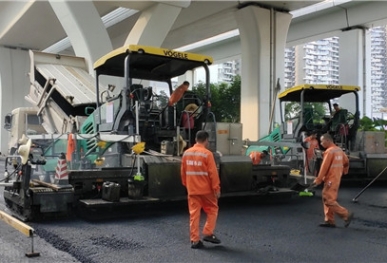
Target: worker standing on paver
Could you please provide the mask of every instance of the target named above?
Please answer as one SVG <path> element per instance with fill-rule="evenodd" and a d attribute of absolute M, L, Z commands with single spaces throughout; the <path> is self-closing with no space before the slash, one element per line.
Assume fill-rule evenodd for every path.
<path fill-rule="evenodd" d="M 318 176 L 314 181 L 311 186 L 314 187 L 324 182 L 324 186 L 322 191 L 322 195 L 325 219 L 323 224 L 318 225 L 322 227 L 336 227 L 334 218 L 335 214 L 339 215 L 345 222 L 345 227 L 348 227 L 353 217 L 353 213 L 350 212 L 345 208 L 339 205 L 337 201 L 338 190 L 340 186 L 341 178 L 343 174 L 347 174 L 349 169 L 349 162 L 348 158 L 341 148 L 335 145 L 331 136 L 326 133 L 321 136 L 321 145 L 326 149 Z"/>
<path fill-rule="evenodd" d="M 184 94 L 188 89 L 190 84 L 188 81 L 184 81 L 179 87 L 177 87 L 171 95 L 168 102 L 168 106 L 172 106 L 176 103 L 182 98 Z"/>
<path fill-rule="evenodd" d="M 200 248 L 204 246 L 200 238 L 199 232 L 200 232 L 199 226 L 201 209 L 207 214 L 207 219 L 203 229 L 203 240 L 209 242 L 217 244 L 222 243 L 214 234 L 218 212 L 218 199 L 220 196 L 220 181 L 215 161 L 212 152 L 207 149 L 209 142 L 209 135 L 207 131 L 199 130 L 196 135 L 196 144 L 184 152 L 182 159 L 181 168 L 181 174 L 182 184 L 187 188 L 188 196 L 188 203 L 190 218 L 190 232 L 191 248 Z"/>
<path fill-rule="evenodd" d="M 308 149 L 307 147 L 306 154 L 305 167 L 308 173 L 311 173 L 315 171 L 315 167 L 314 166 L 316 159 L 315 153 L 315 149 L 319 149 L 319 144 L 317 138 L 317 136 L 318 132 L 314 130 L 314 131 L 311 132 L 309 136 L 305 138 L 304 142 L 309 144 Z"/>

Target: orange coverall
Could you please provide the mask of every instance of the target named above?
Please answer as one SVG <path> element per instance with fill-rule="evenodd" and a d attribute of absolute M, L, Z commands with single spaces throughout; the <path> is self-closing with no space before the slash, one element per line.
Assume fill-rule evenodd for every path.
<path fill-rule="evenodd" d="M 190 218 L 190 237 L 191 241 L 196 242 L 200 240 L 199 230 L 200 216 L 201 210 L 202 208 L 207 215 L 207 219 L 203 229 L 203 235 L 213 235 L 216 224 L 218 213 L 218 199 L 217 194 L 220 194 L 220 181 L 214 158 L 212 152 L 205 148 L 203 145 L 196 143 L 194 146 L 185 151 L 182 158 L 181 171 L 181 176 L 182 184 L 187 188 L 188 196 L 188 203 Z"/>
<path fill-rule="evenodd" d="M 347 220 L 349 213 L 347 209 L 339 205 L 337 201 L 338 190 L 340 185 L 342 175 L 348 174 L 349 166 L 349 162 L 348 158 L 344 152 L 338 147 L 336 145 L 328 147 L 324 153 L 323 160 L 321 166 L 320 171 L 317 177 L 313 183 L 320 184 L 324 181 L 324 186 L 322 192 L 322 198 L 325 218 L 325 222 L 332 224 L 334 224 L 334 215 L 336 214 L 340 216 L 343 220 Z"/>
<path fill-rule="evenodd" d="M 170 97 L 168 102 L 168 106 L 171 106 L 180 100 L 186 91 L 187 91 L 189 87 L 190 86 L 184 83 L 182 84 L 174 90 Z"/>
<path fill-rule="evenodd" d="M 312 172 L 309 170 L 312 162 L 311 162 L 315 157 L 314 149 L 319 149 L 319 145 L 318 140 L 310 136 L 309 136 L 303 141 L 309 143 L 309 147 L 306 151 L 306 155 L 305 166 L 308 172 Z"/>
<path fill-rule="evenodd" d="M 253 165 L 256 165 L 260 163 L 262 159 L 263 157 L 264 159 L 264 154 L 261 152 L 256 151 L 252 151 L 251 153 L 250 151 L 249 157 L 251 158 Z"/>

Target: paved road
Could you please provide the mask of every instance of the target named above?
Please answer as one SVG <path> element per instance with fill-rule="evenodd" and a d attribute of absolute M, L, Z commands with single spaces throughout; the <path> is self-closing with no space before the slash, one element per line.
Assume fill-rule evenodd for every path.
<path fill-rule="evenodd" d="M 33 262 L 46 263 L 58 263 L 81 262 L 70 254 L 54 247 L 53 245 L 37 235 L 34 235 L 33 242 L 34 247 L 32 247 L 32 240 L 7 224 L 4 221 L 0 220 L 0 263 L 29 263 Z M 0 210 L 9 213 L 4 204 L 3 190 L 0 186 Z M 25 253 L 31 253 L 31 251 L 40 253 L 40 257 L 26 257 Z M 1 175 L 0 178 L 4 178 Z"/>
<path fill-rule="evenodd" d="M 386 245 L 387 223 L 386 219 L 387 197 L 387 188 L 374 186 L 362 195 L 357 204 L 351 202 L 352 198 L 359 192 L 361 188 L 345 188 L 341 190 L 339 198 L 342 205 L 346 206 L 355 212 L 355 219 L 349 228 L 343 228 L 343 221 L 337 220 L 338 227 L 334 229 L 321 228 L 317 226 L 323 219 L 323 215 L 319 188 L 314 197 L 297 198 L 288 202 L 275 202 L 265 204 L 256 199 L 240 198 L 236 199 L 220 200 L 220 211 L 216 234 L 222 241 L 221 245 L 206 244 L 205 248 L 201 250 L 190 249 L 188 227 L 188 215 L 185 202 L 179 202 L 172 205 L 151 206 L 128 210 L 125 217 L 101 219 L 101 215 L 105 217 L 112 215 L 113 211 L 99 211 L 95 213 L 88 213 L 89 219 L 73 217 L 69 219 L 31 223 L 39 237 L 35 239 L 36 251 L 41 253 L 41 257 L 29 259 L 23 255 L 30 247 L 30 240 L 0 221 L 0 231 L 1 262 L 73 262 L 96 263 L 125 262 L 386 262 L 387 256 Z"/>
<path fill-rule="evenodd" d="M 359 205 L 349 202 L 359 189 L 343 189 L 341 193 L 341 203 L 356 212 L 356 218 L 349 228 L 344 228 L 338 219 L 336 229 L 319 228 L 317 224 L 323 220 L 319 194 L 312 198 L 305 198 L 286 203 L 256 204 L 254 200 L 240 199 L 230 203 L 221 202 L 217 233 L 223 242 L 221 246 L 207 245 L 205 249 L 198 251 L 189 248 L 188 225 L 188 217 L 184 203 L 178 203 L 172 207 L 164 207 L 164 210 L 150 207 L 145 212 L 137 211 L 138 214 L 117 219 L 95 220 L 87 220 L 76 218 L 51 222 L 32 223 L 40 238 L 36 240 L 37 249 L 42 255 L 39 261 L 23 261 L 23 255 L 9 255 L 18 258 L 14 261 L 10 258 L 5 262 L 53 262 L 74 262 L 100 263 L 117 262 L 384 262 L 387 257 L 385 236 L 387 228 L 385 213 L 387 202 L 384 188 L 377 188 L 361 197 Z M 8 247 L 14 245 L 25 248 L 23 252 L 28 248 L 24 238 L 8 235 L 6 239 Z"/>

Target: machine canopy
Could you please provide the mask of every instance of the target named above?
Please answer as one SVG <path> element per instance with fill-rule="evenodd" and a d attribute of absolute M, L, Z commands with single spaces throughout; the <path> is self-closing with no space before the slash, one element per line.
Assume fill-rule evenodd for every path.
<path fill-rule="evenodd" d="M 169 80 L 172 78 L 182 75 L 187 71 L 199 67 L 212 64 L 213 62 L 213 57 L 202 55 L 162 48 L 136 45 L 130 45 L 116 49 L 102 57 L 94 63 L 94 68 L 96 71 L 97 75 L 107 75 L 120 77 L 124 77 L 124 66 L 126 57 L 129 55 L 129 77 L 132 78 L 152 80 L 165 81 Z"/>
<path fill-rule="evenodd" d="M 360 90 L 360 86 L 343 85 L 309 84 L 303 84 L 287 89 L 278 95 L 278 97 L 281 102 L 286 101 L 300 101 L 302 91 L 304 91 L 304 102 L 325 102 L 337 98 L 341 97 L 342 95 L 354 92 L 355 93 Z"/>

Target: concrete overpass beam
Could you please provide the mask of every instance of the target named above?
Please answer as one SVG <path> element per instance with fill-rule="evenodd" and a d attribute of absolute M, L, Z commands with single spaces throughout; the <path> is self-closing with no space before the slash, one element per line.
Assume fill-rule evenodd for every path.
<path fill-rule="evenodd" d="M 72 45 L 76 56 L 84 57 L 89 65 L 89 70 L 90 74 L 93 74 L 93 63 L 102 56 L 109 52 L 113 49 L 110 39 L 97 10 L 92 1 L 65 1 L 49 0 L 50 3 L 54 11 L 68 36 Z"/>
<path fill-rule="evenodd" d="M 168 3 L 163 3 L 161 2 L 154 5 L 143 11 L 137 21 L 133 28 L 129 34 L 125 42 L 125 45 L 133 44 L 137 44 L 155 46 L 161 46 L 168 33 L 172 27 L 182 8 L 189 6 L 190 1 L 183 1 L 187 4 L 183 6 L 177 2 L 178 5 L 172 5 L 173 2 Z"/>
<path fill-rule="evenodd" d="M 27 12 L 29 8 L 33 5 L 34 1 L 27 1 L 29 2 L 21 1 L 10 1 L 1 4 L 3 5 L 1 9 L 0 10 L 0 15 L 1 19 L 0 24 L 0 40 L 8 33 L 21 17 Z"/>
<path fill-rule="evenodd" d="M 288 45 L 292 46 L 320 39 L 338 35 L 340 31 L 344 29 L 355 28 L 359 26 L 373 27 L 375 26 L 386 25 L 386 18 L 385 11 L 387 7 L 387 1 L 352 1 L 349 6 L 345 5 L 337 5 L 327 10 L 318 13 L 314 13 L 299 17 L 293 19 L 288 35 Z"/>
<path fill-rule="evenodd" d="M 287 13 L 282 13 L 272 10 L 262 8 L 255 6 L 249 6 L 234 12 L 240 32 L 241 42 L 242 80 L 241 93 L 241 121 L 243 124 L 243 139 L 257 140 L 268 134 L 270 127 L 270 113 L 273 106 L 273 97 L 276 97 L 274 90 L 278 77 L 282 86 L 284 78 L 284 51 L 286 43 L 286 38 L 291 19 L 291 15 Z M 276 110 L 277 118 L 280 111 Z"/>

